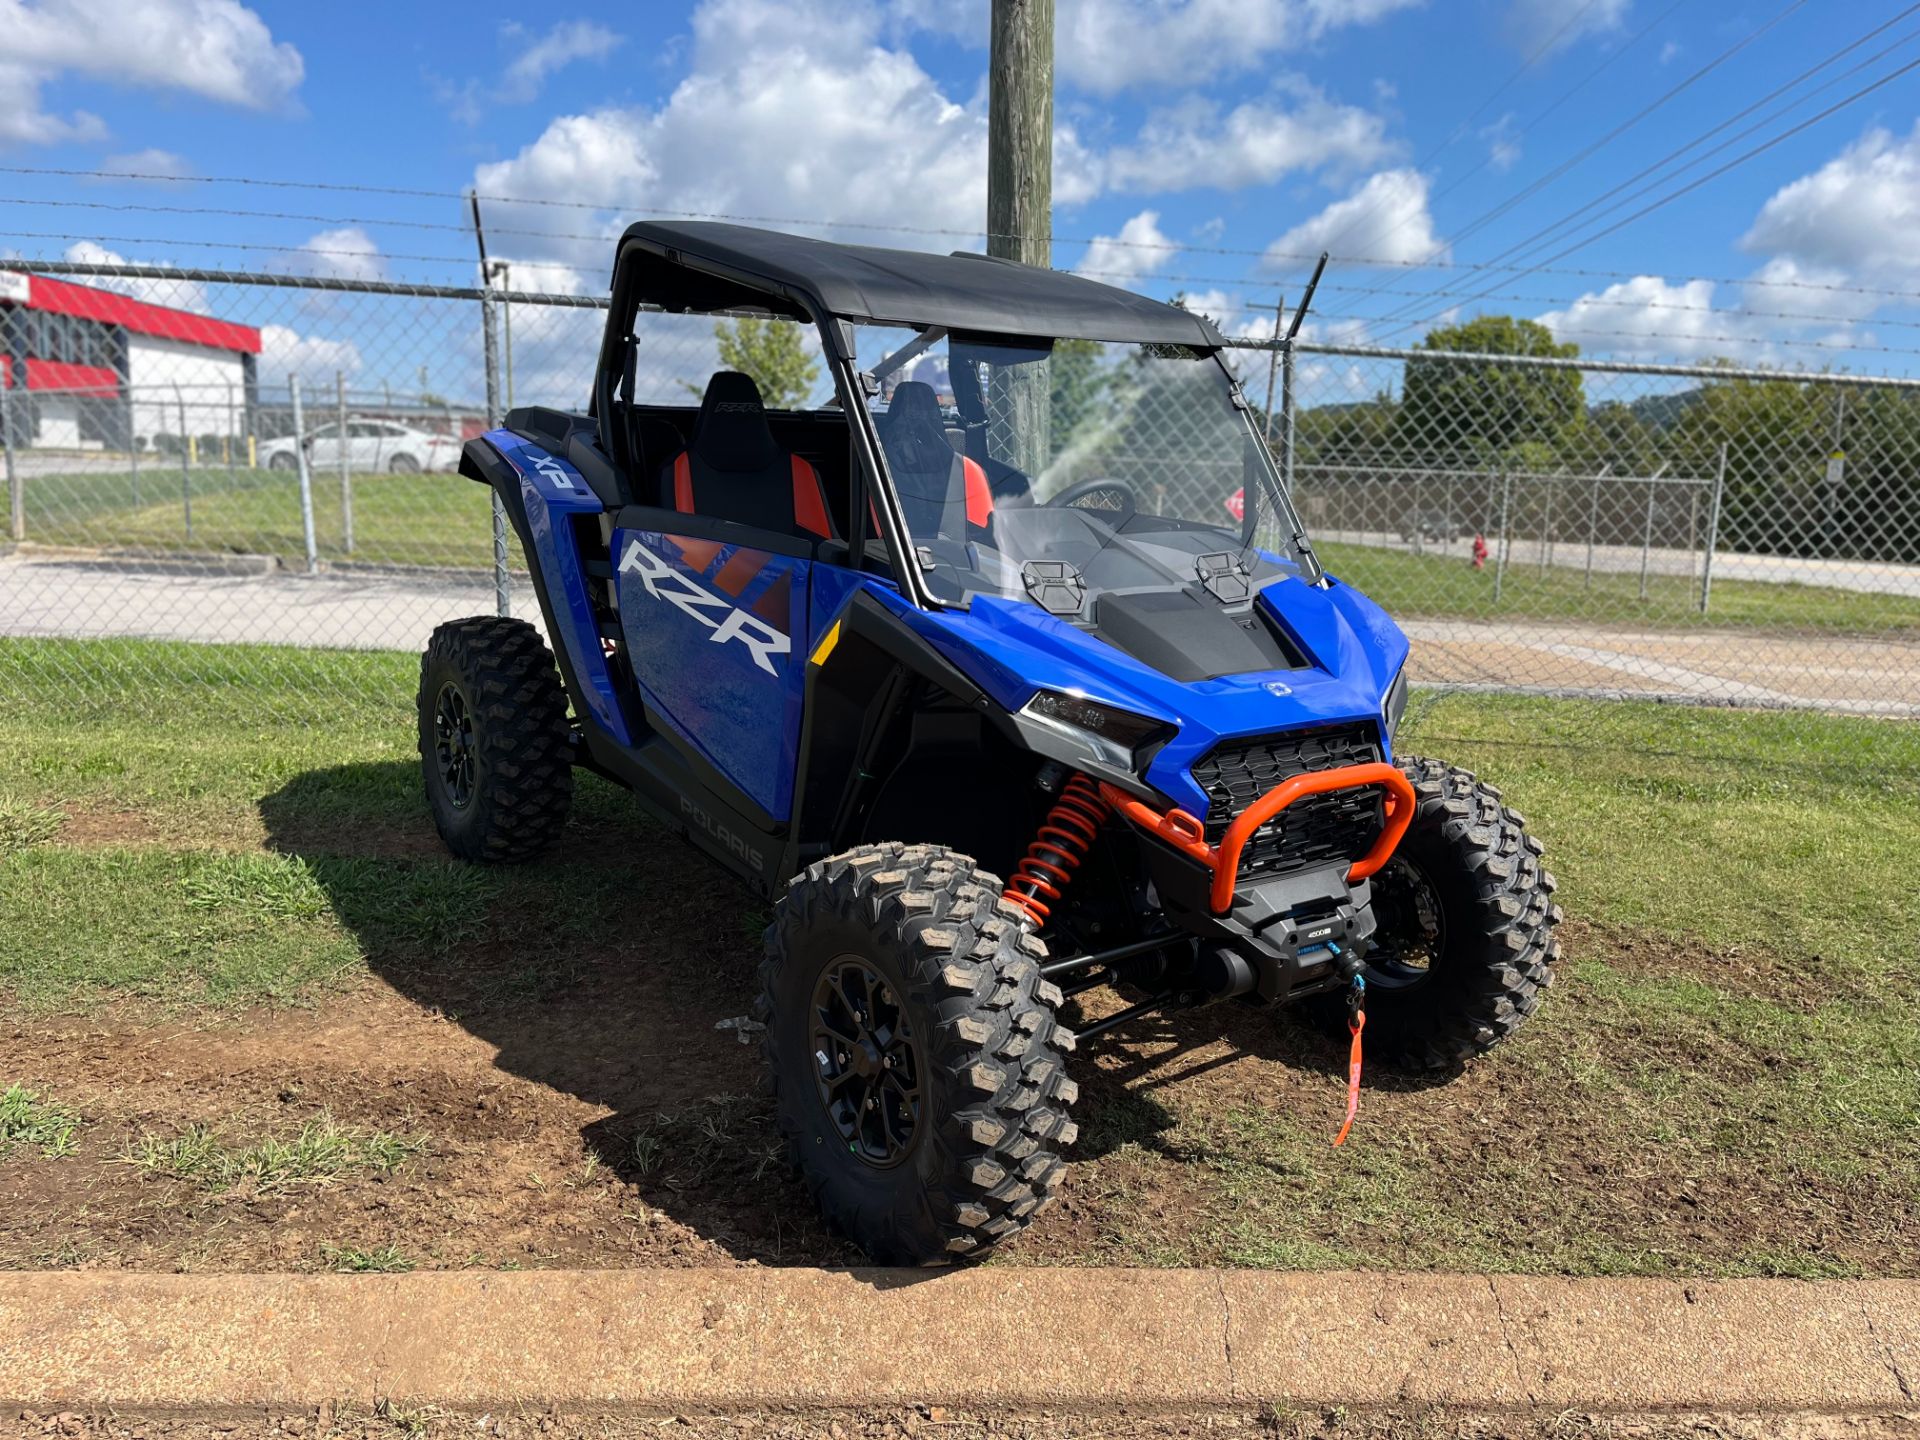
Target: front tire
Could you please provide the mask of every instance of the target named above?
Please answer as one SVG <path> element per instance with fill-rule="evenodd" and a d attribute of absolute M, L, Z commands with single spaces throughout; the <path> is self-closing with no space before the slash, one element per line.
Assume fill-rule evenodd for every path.
<path fill-rule="evenodd" d="M 1541 862 L 1543 847 L 1496 790 L 1465 770 L 1430 759 L 1406 756 L 1399 763 L 1417 793 L 1415 815 L 1393 858 L 1372 880 L 1377 929 L 1366 967 L 1366 1040 L 1369 1050 L 1401 1069 L 1422 1072 L 1452 1071 L 1506 1039 L 1537 1009 L 1561 950 L 1553 932 L 1563 914 L 1551 900 L 1557 883 Z M 1310 1002 L 1324 1025 L 1345 1035 L 1344 994 L 1331 994 Z"/>
<path fill-rule="evenodd" d="M 983 1254 L 1023 1229 L 1053 1198 L 1066 1167 L 1058 1153 L 1078 1135 L 1067 1111 L 1079 1092 L 1063 1068 L 1074 1037 L 1057 1022 L 1061 992 L 1039 974 L 1045 950 L 1000 898 L 1001 884 L 966 857 L 936 845 L 866 845 L 811 866 L 790 883 L 767 933 L 759 1008 L 776 1112 L 790 1155 L 830 1224 L 881 1264 L 922 1265 Z"/>
<path fill-rule="evenodd" d="M 558 839 L 569 809 L 572 788 L 571 741 L 566 699 L 552 655 L 534 627 L 522 620 L 482 615 L 445 623 L 434 630 L 423 656 L 417 706 L 423 777 L 436 828 L 450 851 L 463 860 L 519 864 L 539 857 Z"/>

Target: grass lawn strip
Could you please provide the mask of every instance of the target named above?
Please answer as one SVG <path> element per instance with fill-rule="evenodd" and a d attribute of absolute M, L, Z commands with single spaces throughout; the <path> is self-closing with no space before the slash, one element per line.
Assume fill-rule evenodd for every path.
<path fill-rule="evenodd" d="M 377 656 L 313 725 L 235 724 L 260 679 L 240 652 L 207 661 L 217 678 L 164 696 L 169 722 L 100 713 L 84 727 L 31 699 L 0 718 L 0 935 L 0 977 L 19 1016 L 16 1080 L 89 1116 L 70 1164 L 108 1166 L 150 1133 L 171 1145 L 229 1111 L 257 1117 L 286 1088 L 369 1131 L 433 1137 L 400 1193 L 374 1171 L 341 1171 L 299 1249 L 272 1248 L 283 1198 L 263 1195 L 258 1216 L 141 1239 L 120 1181 L 98 1180 L 90 1244 L 122 1263 L 329 1266 L 321 1246 L 373 1255 L 387 1245 L 418 1265 L 843 1258 L 782 1172 L 747 1048 L 714 1024 L 745 1009 L 761 913 L 730 884 L 686 885 L 693 858 L 634 816 L 626 796 L 588 779 L 558 859 L 516 871 L 457 867 L 439 854 L 421 806 L 402 688 Z M 1920 1211 L 1920 1044 L 1909 1018 L 1920 991 L 1920 902 L 1910 878 L 1920 827 L 1913 727 L 1853 720 L 1497 697 L 1416 697 L 1406 747 L 1459 760 L 1495 779 L 1545 839 L 1572 922 L 1560 985 L 1518 1042 L 1436 1090 L 1370 1073 L 1358 1146 L 1327 1147 L 1338 1109 L 1339 1047 L 1285 1019 L 1229 1007 L 1169 1019 L 1084 1056 L 1083 1136 L 1070 1193 L 1006 1262 L 1391 1266 L 1615 1274 L 1914 1274 Z M 63 1025 L 129 1044 L 152 1035 L 152 1071 L 119 1078 L 77 1061 Z M 61 1263 L 49 1220 L 0 1229 L 0 1263 Z M 40 1153 L 21 1145 L 0 1161 L 0 1207 L 35 1187 Z M 228 1027 L 268 1049 L 224 1064 L 179 1025 Z M 353 1202 L 371 1186 L 411 1196 L 370 1227 Z M 468 1099 L 486 1084 L 523 1120 L 502 1130 Z M 312 1012 L 304 1027 L 270 1019 L 285 1004 Z"/>

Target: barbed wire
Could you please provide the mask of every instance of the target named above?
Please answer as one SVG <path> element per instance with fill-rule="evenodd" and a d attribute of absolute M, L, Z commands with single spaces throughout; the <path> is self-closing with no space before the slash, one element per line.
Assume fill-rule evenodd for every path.
<path fill-rule="evenodd" d="M 684 210 L 650 206 L 480 193 L 483 203 L 518 204 L 594 212 L 802 227 L 823 230 L 853 230 L 973 239 L 1026 238 L 981 230 Z M 133 170 L 100 171 L 58 167 L 0 166 L 0 174 L 91 179 L 118 179 L 185 184 L 216 184 L 466 201 L 466 192 L 245 176 L 173 176 Z M 1627 281 L 1644 277 L 1647 272 L 1589 267 L 1507 264 L 1439 258 L 1411 259 L 1336 255 L 1337 263 L 1371 268 L 1436 269 L 1478 274 L 1537 273 L 1587 280 Z M 1138 241 L 1115 236 L 1055 236 L 1051 243 L 1062 245 L 1100 243 L 1109 247 L 1165 253 L 1234 256 L 1269 262 L 1315 262 L 1320 252 L 1224 246 L 1175 241 Z M 293 216 L 290 211 L 196 210 L 236 218 L 300 218 L 306 223 L 439 229 L 469 234 L 469 227 L 448 222 L 403 221 L 385 216 Z M 1693 276 L 1721 283 L 1920 299 L 1920 289 L 1894 289 L 1798 279 Z M 511 233 L 530 238 L 606 241 L 606 234 L 497 227 L 488 224 L 487 234 Z M 1223 283 L 1281 283 L 1275 276 L 1251 275 Z M 11 204 L 79 204 L 94 202 L 43 201 L 10 196 Z M 116 242 L 185 244 L 198 242 L 164 240 Z"/>

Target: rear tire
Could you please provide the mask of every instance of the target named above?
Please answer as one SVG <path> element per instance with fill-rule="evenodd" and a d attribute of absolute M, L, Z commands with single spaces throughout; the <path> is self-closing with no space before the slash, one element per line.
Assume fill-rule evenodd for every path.
<path fill-rule="evenodd" d="M 1405 756 L 1399 763 L 1417 792 L 1414 818 L 1392 861 L 1372 878 L 1378 927 L 1367 965 L 1365 1040 L 1370 1051 L 1397 1068 L 1426 1073 L 1452 1071 L 1506 1039 L 1537 1009 L 1561 950 L 1552 932 L 1563 916 L 1551 899 L 1557 883 L 1541 862 L 1542 843 L 1526 831 L 1524 817 L 1504 805 L 1499 791 L 1466 771 L 1432 759 Z M 1345 996 L 1338 992 L 1309 1001 L 1320 1022 L 1345 1037 Z"/>
<path fill-rule="evenodd" d="M 417 705 L 423 778 L 437 831 L 452 854 L 469 861 L 520 863 L 537 858 L 557 840 L 569 812 L 572 787 L 571 742 L 567 703 L 552 654 L 530 623 L 512 618 L 481 616 L 449 622 L 436 628 L 423 655 Z"/>
<path fill-rule="evenodd" d="M 409 474 L 416 473 L 421 469 L 418 459 L 410 454 L 403 453 L 393 456 L 388 465 L 389 473 L 398 474 Z"/>
<path fill-rule="evenodd" d="M 268 468 L 273 471 L 280 472 L 294 471 L 297 467 L 297 459 L 289 452 L 277 452 L 268 459 Z"/>
<path fill-rule="evenodd" d="M 1067 1111 L 1078 1091 L 1063 1069 L 1074 1038 L 1055 1018 L 1062 995 L 1039 974 L 1046 951 L 1000 898 L 1001 884 L 966 857 L 936 845 L 866 845 L 811 866 L 790 883 L 767 933 L 759 1014 L 779 1125 L 793 1161 L 830 1224 L 881 1264 L 923 1265 L 980 1255 L 1017 1233 L 1052 1200 L 1066 1168 L 1058 1153 L 1078 1135 Z"/>

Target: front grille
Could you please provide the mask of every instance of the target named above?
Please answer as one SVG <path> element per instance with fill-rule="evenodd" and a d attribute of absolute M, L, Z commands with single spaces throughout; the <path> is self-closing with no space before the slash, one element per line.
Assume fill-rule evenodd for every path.
<path fill-rule="evenodd" d="M 1205 821 L 1208 843 L 1219 844 L 1232 820 L 1264 794 L 1295 774 L 1379 761 L 1381 757 L 1376 725 L 1362 723 L 1301 730 L 1256 739 L 1224 742 L 1194 766 L 1191 773 L 1210 801 Z M 1283 874 L 1360 857 L 1372 843 L 1384 822 L 1381 788 L 1372 785 L 1302 797 L 1253 834 L 1243 852 L 1239 874 L 1244 878 Z"/>

